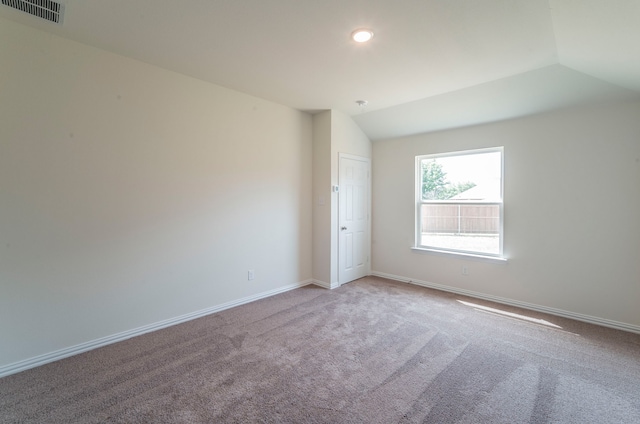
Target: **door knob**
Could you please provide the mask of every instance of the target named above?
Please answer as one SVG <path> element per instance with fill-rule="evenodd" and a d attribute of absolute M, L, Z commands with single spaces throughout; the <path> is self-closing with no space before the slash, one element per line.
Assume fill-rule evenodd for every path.
<path fill-rule="evenodd" d="M 340 230 L 344 230 L 343 231 L 348 229 L 346 228 L 348 227 L 344 226 L 340 228 L 342 229 Z"/>

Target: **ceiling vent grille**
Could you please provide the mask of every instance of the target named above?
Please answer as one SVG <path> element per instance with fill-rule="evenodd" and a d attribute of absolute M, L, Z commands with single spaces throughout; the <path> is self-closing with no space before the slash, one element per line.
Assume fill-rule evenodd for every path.
<path fill-rule="evenodd" d="M 63 4 L 50 0 L 2 0 L 2 4 L 43 19 L 54 23 L 61 24 L 62 20 Z"/>

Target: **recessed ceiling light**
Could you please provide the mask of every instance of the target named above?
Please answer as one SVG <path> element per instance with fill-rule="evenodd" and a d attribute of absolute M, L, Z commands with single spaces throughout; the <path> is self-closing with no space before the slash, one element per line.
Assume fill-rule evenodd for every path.
<path fill-rule="evenodd" d="M 352 32 L 351 37 L 353 40 L 359 43 L 363 43 L 368 41 L 372 38 L 374 34 L 370 29 L 360 28 Z"/>

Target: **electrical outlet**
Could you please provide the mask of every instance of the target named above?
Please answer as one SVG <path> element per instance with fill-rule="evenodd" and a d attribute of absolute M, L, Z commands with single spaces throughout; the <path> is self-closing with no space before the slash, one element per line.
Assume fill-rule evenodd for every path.
<path fill-rule="evenodd" d="M 255 276 L 255 271 L 253 270 L 248 270 L 248 280 L 254 280 Z"/>
<path fill-rule="evenodd" d="M 461 268 L 461 274 L 467 276 L 469 274 L 468 269 L 469 268 L 465 265 L 464 264 Z"/>

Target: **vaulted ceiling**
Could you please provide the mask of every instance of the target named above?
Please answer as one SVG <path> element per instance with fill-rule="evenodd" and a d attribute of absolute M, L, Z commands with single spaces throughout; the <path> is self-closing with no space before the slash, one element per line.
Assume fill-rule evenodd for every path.
<path fill-rule="evenodd" d="M 74 40 L 308 112 L 334 108 L 352 116 L 372 140 L 510 118 L 590 102 L 640 98 L 640 0 L 183 0 L 61 0 L 65 7 L 62 25 L 49 23 L 1 5 L 0 16 Z M 371 28 L 376 34 L 371 42 L 361 45 L 350 40 L 350 32 L 359 27 Z M 369 103 L 364 111 L 354 101 L 366 99 Z"/>

